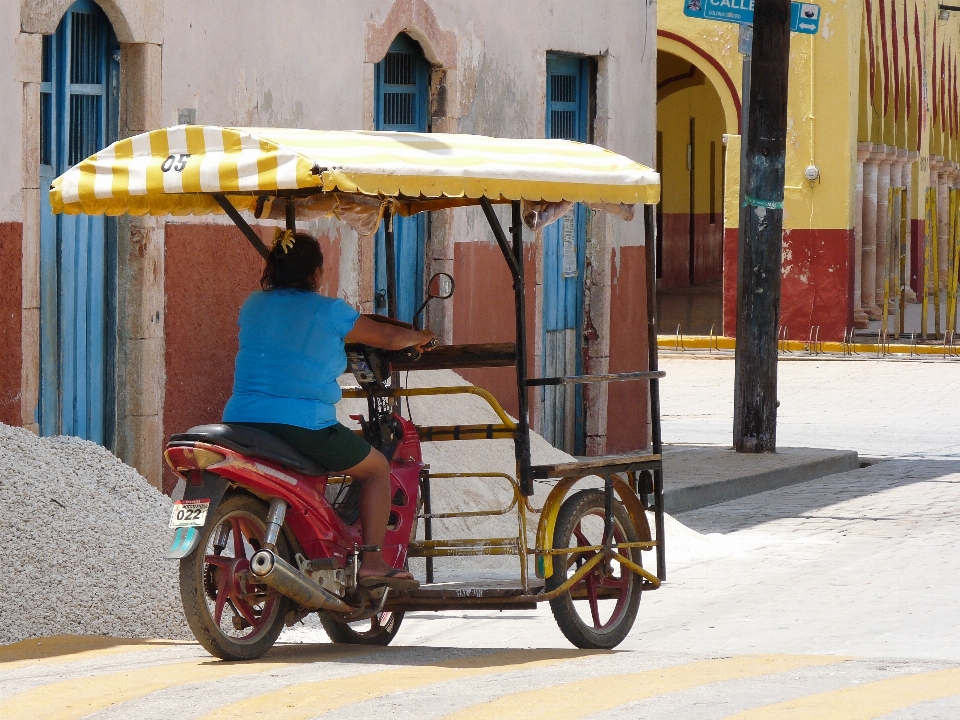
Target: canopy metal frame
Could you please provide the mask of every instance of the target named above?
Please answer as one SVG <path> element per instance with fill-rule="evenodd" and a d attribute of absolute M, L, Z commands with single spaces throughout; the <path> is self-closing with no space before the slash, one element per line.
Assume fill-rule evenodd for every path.
<path fill-rule="evenodd" d="M 534 478 L 557 477 L 560 466 L 532 466 L 531 456 L 528 389 L 532 387 L 626 381 L 648 381 L 650 396 L 651 451 L 649 458 L 621 455 L 586 458 L 562 466 L 563 478 L 599 475 L 604 479 L 605 505 L 605 537 L 612 537 L 615 474 L 628 473 L 634 480 L 632 484 L 644 507 L 653 510 L 655 514 L 657 579 L 666 580 L 664 529 L 662 442 L 660 412 L 659 379 L 666 374 L 658 369 L 656 305 L 656 223 L 653 205 L 643 205 L 645 241 L 648 371 L 591 375 L 529 378 L 527 359 L 528 352 L 523 251 L 523 226 L 520 200 L 509 201 L 511 212 L 508 238 L 490 199 L 481 196 L 479 204 L 511 274 L 515 309 L 516 384 L 518 395 L 518 422 L 513 434 L 519 491 L 524 498 L 534 495 Z M 394 238 L 390 208 L 385 213 L 385 257 L 387 268 L 387 315 L 396 318 L 397 303 Z M 269 249 L 224 193 L 216 193 L 213 197 L 258 253 L 266 259 Z M 290 202 L 285 204 L 285 226 L 291 230 L 296 230 L 296 205 Z M 317 191 L 272 192 L 276 198 L 312 194 Z M 431 499 L 427 495 L 423 501 L 429 509 Z"/>

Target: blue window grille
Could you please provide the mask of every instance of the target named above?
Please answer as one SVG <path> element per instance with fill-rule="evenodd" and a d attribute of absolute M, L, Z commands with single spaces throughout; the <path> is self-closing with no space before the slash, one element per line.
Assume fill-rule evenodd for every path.
<path fill-rule="evenodd" d="M 427 132 L 429 128 L 429 107 L 428 102 L 429 66 L 419 45 L 405 34 L 400 34 L 394 41 L 384 59 L 376 65 L 375 84 L 375 126 L 377 130 L 408 132 Z M 395 280 L 397 291 L 397 318 L 409 322 L 421 302 L 424 289 L 424 261 L 427 231 L 427 220 L 425 212 L 409 218 L 393 217 L 395 259 Z M 376 312 L 385 314 L 387 310 L 385 240 L 384 227 L 377 231 L 375 242 L 375 282 Z"/>

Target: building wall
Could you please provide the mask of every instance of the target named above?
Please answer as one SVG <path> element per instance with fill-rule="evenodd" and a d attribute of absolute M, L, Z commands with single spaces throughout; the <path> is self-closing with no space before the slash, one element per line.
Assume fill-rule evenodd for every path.
<path fill-rule="evenodd" d="M 4 268 L 0 275 L 0 422 L 19 426 L 21 419 L 20 394 L 22 362 L 21 335 L 21 321 L 22 279 L 20 271 L 21 263 L 22 227 L 20 223 L 0 223 L 0 268 Z"/>
<path fill-rule="evenodd" d="M 516 336 L 514 302 L 514 294 L 511 275 L 499 247 L 495 242 L 462 242 L 455 245 L 453 274 L 458 285 L 453 299 L 453 344 L 513 342 Z M 491 391 L 507 412 L 516 418 L 519 408 L 515 371 L 511 368 L 483 368 L 467 370 L 460 372 L 467 380 Z M 529 340 L 533 340 L 536 333 L 536 260 L 532 243 L 526 243 L 524 260 L 525 289 L 526 315 Z M 535 347 L 532 341 L 528 348 L 528 366 L 532 368 L 535 360 Z"/>
<path fill-rule="evenodd" d="M 942 197 L 947 187 L 960 185 L 960 86 L 960 12 L 941 14 L 934 0 L 847 0 L 821 6 L 821 31 L 815 36 L 792 34 L 789 84 L 781 321 L 793 339 L 804 338 L 818 325 L 820 339 L 841 340 L 844 331 L 881 317 L 882 284 L 886 268 L 886 187 L 907 187 L 910 218 L 907 246 L 907 301 L 920 288 L 924 238 L 929 229 L 924 220 L 926 189 L 935 186 Z M 659 4 L 658 17 L 659 47 L 696 63 L 721 95 L 728 135 L 724 252 L 724 333 L 735 335 L 736 269 L 739 175 L 739 129 L 732 116 L 740 94 L 741 57 L 737 52 L 737 26 L 685 18 L 679 4 Z M 881 178 L 880 198 L 863 188 L 871 174 Z M 806 165 L 817 165 L 821 178 L 811 183 L 802 177 Z M 941 200 L 938 221 L 944 230 L 948 220 Z"/>
<path fill-rule="evenodd" d="M 817 36 L 791 35 L 791 44 L 784 210 L 784 257 L 781 308 L 784 324 L 789 323 L 791 337 L 806 337 L 812 324 L 821 326 L 821 339 L 841 339 L 844 328 L 852 326 L 851 283 L 846 281 L 852 271 L 854 161 L 856 152 L 856 84 L 858 79 L 860 4 L 854 0 L 821 6 L 821 31 Z M 727 135 L 725 194 L 734 200 L 726 203 L 723 240 L 724 334 L 735 335 L 736 274 L 739 174 L 739 145 L 728 142 L 739 133 L 742 57 L 737 51 L 738 26 L 732 24 L 690 19 L 682 15 L 682 3 L 658 5 L 659 50 L 678 54 L 697 65 L 719 96 L 724 113 L 713 112 L 725 125 Z M 804 180 L 804 169 L 812 163 L 820 168 L 820 180 L 814 183 Z"/>
<path fill-rule="evenodd" d="M 915 0 L 899 5 L 876 0 L 864 0 L 858 96 L 859 111 L 857 172 L 864 176 L 864 188 L 858 195 L 862 215 L 858 235 L 858 295 L 854 300 L 862 315 L 874 320 L 882 316 L 884 264 L 891 252 L 885 231 L 888 210 L 882 187 L 907 188 L 909 230 L 904 242 L 907 256 L 906 291 L 909 301 L 919 302 L 923 295 L 925 248 L 931 247 L 932 220 L 938 224 L 940 287 L 935 290 L 934 267 L 926 265 L 927 296 L 946 290 L 949 268 L 947 187 L 960 187 L 960 12 L 939 12 L 939 3 L 928 0 Z M 927 190 L 931 190 L 938 200 L 927 218 Z M 881 188 L 875 197 L 871 190 L 874 178 Z M 870 277 L 876 278 L 876 285 L 871 288 Z M 931 317 L 929 331 L 936 326 Z"/>
<path fill-rule="evenodd" d="M 0 70 L 0 96 L 4 99 L 0 104 L 0 126 L 5 130 L 0 136 L 0 166 L 6 169 L 0 174 L 0 223 L 22 222 L 22 177 L 21 166 L 23 93 L 22 42 L 20 38 L 20 25 L 19 8 L 16 2 L 0 3 Z"/>
<path fill-rule="evenodd" d="M 654 163 L 655 20 L 648 6 L 605 0 L 588 5 L 571 0 L 489 4 L 483 8 L 454 0 L 372 0 L 337 6 L 312 0 L 245 3 L 226 13 L 220 0 L 102 0 L 121 45 L 121 136 L 195 119 L 202 124 L 358 129 L 373 128 L 374 67 L 398 32 L 407 32 L 421 44 L 431 65 L 432 130 L 523 137 L 544 136 L 545 60 L 547 51 L 581 53 L 598 58 L 594 141 L 646 164 Z M 236 311 L 260 274 L 260 261 L 222 217 L 198 218 L 124 218 L 120 221 L 117 374 L 117 453 L 157 484 L 161 483 L 160 449 L 164 437 L 189 425 L 218 417 L 228 390 L 236 341 Z M 3 260 L 22 264 L 19 298 L 16 278 L 0 292 L 5 350 L 21 356 L 21 368 L 4 360 L 0 397 L 12 397 L 18 371 L 20 404 L 19 423 L 32 425 L 39 378 L 38 244 L 39 204 L 38 172 L 40 51 L 42 36 L 54 32 L 71 0 L 24 0 L 0 5 L 0 69 L 0 94 L 0 126 L 15 129 L 0 136 L 0 164 L 15 171 L 0 175 L 0 230 Z M 434 212 L 428 250 L 428 272 L 460 268 L 478 275 L 460 281 L 456 300 L 431 307 L 429 321 L 445 341 L 506 339 L 513 315 L 506 306 L 496 327 L 470 308 L 482 308 L 492 295 L 510 300 L 513 291 L 490 268 L 503 262 L 478 211 Z M 592 263 L 587 289 L 592 334 L 584 350 L 586 371 L 604 372 L 613 361 L 610 322 L 613 265 L 605 259 L 627 257 L 619 249 L 639 247 L 643 240 L 641 223 L 595 222 L 590 238 Z M 371 310 L 373 241 L 331 221 L 308 223 L 304 228 L 321 236 L 327 260 L 325 288 L 366 311 Z M 539 236 L 526 234 L 531 369 L 539 368 Z M 593 452 L 604 449 L 607 395 L 591 393 Z M 503 373 L 474 377 L 491 384 L 510 406 L 516 391 Z M 194 333 L 200 322 L 205 332 L 201 343 Z M 19 235 L 21 253 L 12 253 Z"/>
<path fill-rule="evenodd" d="M 258 289 L 263 268 L 259 255 L 234 226 L 168 222 L 165 227 L 165 378 L 163 412 L 164 443 L 171 435 L 196 425 L 220 422 L 224 406 L 232 391 L 234 362 L 238 347 L 238 313 L 245 299 L 253 291 Z M 336 237 L 326 234 L 319 237 L 324 254 L 325 270 L 321 290 L 327 295 L 336 295 L 339 272 L 339 248 Z M 176 483 L 176 476 L 164 466 L 163 487 L 168 493 Z M 258 227 L 257 231 L 266 243 L 272 242 L 273 227 Z"/>
<path fill-rule="evenodd" d="M 284 29 L 224 23 L 219 3 L 170 0 L 166 3 L 162 117 L 165 124 L 177 123 L 181 109 L 195 110 L 197 123 L 354 129 L 372 127 L 373 68 L 398 32 L 405 31 L 419 41 L 432 65 L 432 130 L 523 137 L 544 136 L 545 68 L 547 50 L 599 56 L 601 68 L 597 91 L 596 142 L 652 166 L 654 105 L 645 101 L 644 86 L 653 88 L 655 26 L 642 7 L 626 10 L 618 3 L 598 3 L 588 9 L 573 1 L 510 3 L 510 14 L 478 13 L 472 4 L 411 0 L 360 3 L 323 16 L 312 44 L 291 46 Z M 480 212 L 462 210 L 432 214 L 428 272 L 452 271 L 459 285 L 453 303 L 436 303 L 429 312 L 430 323 L 446 342 L 490 342 L 513 340 L 512 288 L 507 270 Z M 341 226 L 338 294 L 368 312 L 372 281 L 372 242 Z M 610 267 L 605 264 L 596 273 L 594 304 L 602 334 L 586 352 L 592 367 L 604 371 L 609 360 L 609 303 Z M 539 369 L 539 284 L 536 260 L 539 238 L 527 233 L 528 322 L 532 372 Z M 490 387 L 501 401 L 515 412 L 517 388 L 509 370 L 468 370 L 467 378 Z M 640 220 L 604 227 L 603 247 L 643 242 Z M 284 5 L 286 22 L 305 27 L 317 23 L 316 5 L 304 1 Z M 166 322 L 171 328 L 180 322 L 170 301 L 169 280 Z M 167 364 L 167 402 L 172 402 L 174 369 Z M 594 427 L 595 448 L 601 448 L 607 427 Z M 330 72 L 329 57 L 337 57 L 336 73 Z M 178 251 L 167 248 L 167 263 Z M 187 28 L 182 27 L 182 17 L 191 17 Z M 209 406 L 223 403 L 218 395 Z"/>
<path fill-rule="evenodd" d="M 13 2 L 0 4 L 0 98 L 8 99 L 0 102 L 0 127 L 5 130 L 0 136 L 0 166 L 6 170 L 0 174 L 0 268 L 4 268 L 0 275 L 0 422 L 17 425 L 21 424 L 21 409 L 20 405 L 22 360 L 21 328 L 22 318 L 22 262 L 23 176 L 21 159 L 23 92 L 23 75 L 19 60 L 20 36 L 19 7 Z"/>
<path fill-rule="evenodd" d="M 610 365 L 609 372 L 614 373 L 648 370 L 648 365 L 645 247 L 640 244 L 621 248 L 612 259 L 614 270 L 612 282 L 611 315 Z M 627 452 L 648 445 L 648 383 L 641 381 L 615 383 L 608 396 L 606 452 L 611 453 Z"/>

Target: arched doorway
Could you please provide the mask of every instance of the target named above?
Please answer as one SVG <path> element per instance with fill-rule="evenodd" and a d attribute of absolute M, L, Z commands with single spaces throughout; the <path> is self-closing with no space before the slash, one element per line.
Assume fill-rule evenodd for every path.
<path fill-rule="evenodd" d="M 430 130 L 428 97 L 429 79 L 429 65 L 419 44 L 402 32 L 395 39 L 383 60 L 375 65 L 375 129 L 408 132 L 426 132 Z M 409 218 L 393 217 L 393 224 L 397 303 L 396 314 L 399 319 L 410 322 L 423 299 L 424 264 L 427 232 L 427 213 L 422 213 Z M 387 262 L 384 230 L 382 226 L 376 234 L 375 262 L 376 312 L 385 313 L 387 308 Z"/>
<path fill-rule="evenodd" d="M 109 445 L 112 441 L 113 406 L 112 357 L 116 345 L 115 316 L 116 257 L 106 250 L 115 247 L 116 223 L 102 216 L 51 215 L 47 191 L 53 178 L 118 138 L 119 46 L 109 21 L 100 7 L 90 0 L 79 0 L 68 9 L 54 34 L 43 38 L 40 128 L 40 178 L 41 216 L 40 249 L 41 300 L 40 315 L 40 397 L 38 419 L 41 435 L 70 434 Z"/>
<path fill-rule="evenodd" d="M 657 168 L 662 176 L 663 195 L 658 211 L 657 277 L 659 282 L 660 326 L 664 332 L 672 332 L 679 325 L 684 334 L 720 333 L 722 326 L 723 216 L 725 150 L 723 139 L 727 122 L 720 95 L 702 70 L 683 57 L 659 50 L 657 71 Z"/>

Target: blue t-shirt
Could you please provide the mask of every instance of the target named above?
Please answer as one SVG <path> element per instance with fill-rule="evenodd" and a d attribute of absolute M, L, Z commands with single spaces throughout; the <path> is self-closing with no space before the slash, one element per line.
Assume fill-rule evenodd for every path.
<path fill-rule="evenodd" d="M 239 351 L 236 359 L 234 387 L 223 413 L 224 422 L 280 423 L 311 429 L 320 429 L 337 423 L 335 405 L 343 397 L 336 379 L 346 368 L 344 341 L 360 314 L 344 301 L 324 296 L 313 291 L 286 290 L 254 291 L 243 304 L 239 317 Z"/>

